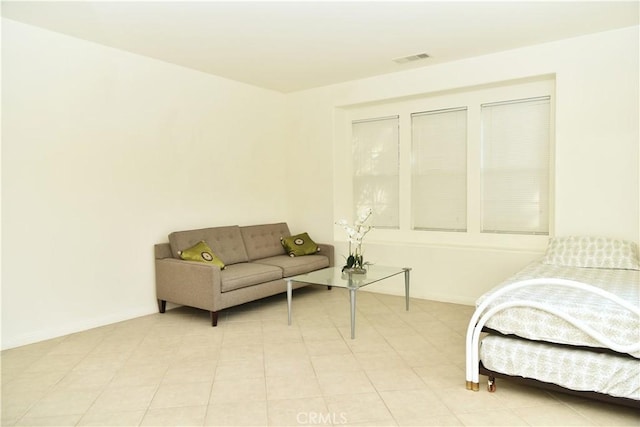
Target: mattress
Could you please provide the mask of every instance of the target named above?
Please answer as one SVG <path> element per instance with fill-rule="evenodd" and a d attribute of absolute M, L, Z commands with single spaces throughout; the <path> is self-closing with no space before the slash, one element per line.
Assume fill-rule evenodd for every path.
<path fill-rule="evenodd" d="M 640 363 L 632 357 L 608 354 L 562 346 L 546 344 L 501 336 L 490 335 L 481 340 L 480 359 L 487 369 L 509 375 L 530 378 L 575 390 L 596 392 L 618 397 L 624 397 L 640 401 Z"/>
<path fill-rule="evenodd" d="M 576 289 L 559 287 L 554 285 L 536 285 L 515 290 L 499 297 L 488 308 L 509 300 L 518 299 L 544 304 L 555 309 L 561 310 L 601 333 L 615 343 L 622 345 L 628 345 L 640 342 L 640 320 L 637 315 L 600 296 Z M 488 320 L 485 326 L 505 334 L 512 334 L 532 340 L 593 347 L 602 347 L 597 341 L 568 322 L 537 308 L 513 307 L 497 313 Z M 487 297 L 508 284 L 527 279 L 540 278 L 558 278 L 578 281 L 595 286 L 616 295 L 634 305 L 640 307 L 640 271 L 634 270 L 571 267 L 545 264 L 539 262 L 535 262 L 485 294 L 477 301 L 477 305 L 481 304 Z M 640 351 L 629 354 L 640 359 Z"/>

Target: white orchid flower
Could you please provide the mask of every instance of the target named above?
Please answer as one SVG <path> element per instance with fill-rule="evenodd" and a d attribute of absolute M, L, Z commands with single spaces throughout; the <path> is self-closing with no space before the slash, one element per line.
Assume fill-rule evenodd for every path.
<path fill-rule="evenodd" d="M 349 225 L 345 219 L 338 220 L 335 224 L 340 226 L 345 230 L 349 244 L 349 258 L 356 259 L 355 267 L 362 268 L 367 264 L 363 262 L 362 251 L 362 242 L 365 236 L 373 227 L 364 224 L 369 218 L 373 212 L 371 208 L 367 208 L 361 212 L 353 226 Z M 352 252 L 352 246 L 355 245 L 355 252 Z M 349 264 L 350 267 L 355 264 Z"/>

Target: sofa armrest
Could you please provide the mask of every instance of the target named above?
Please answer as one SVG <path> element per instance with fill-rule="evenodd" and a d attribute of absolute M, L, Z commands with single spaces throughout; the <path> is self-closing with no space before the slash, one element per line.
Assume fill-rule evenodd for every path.
<path fill-rule="evenodd" d="M 327 256 L 329 259 L 329 267 L 331 267 L 335 266 L 334 258 L 334 254 L 335 250 L 333 245 L 327 244 L 318 243 L 317 245 L 320 249 L 320 250 L 319 254 Z"/>
<path fill-rule="evenodd" d="M 194 261 L 188 261 L 171 258 L 155 259 L 156 281 L 156 294 L 158 299 L 211 311 L 218 311 L 217 302 L 221 293 L 221 273 L 218 266 Z"/>
<path fill-rule="evenodd" d="M 171 250 L 170 245 L 169 243 L 160 243 L 154 245 L 154 251 L 155 259 L 172 258 L 173 258 Z"/>

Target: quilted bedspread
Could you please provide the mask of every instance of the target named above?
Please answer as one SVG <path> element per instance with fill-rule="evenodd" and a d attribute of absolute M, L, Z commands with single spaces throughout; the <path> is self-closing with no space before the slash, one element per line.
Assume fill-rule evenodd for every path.
<path fill-rule="evenodd" d="M 640 342 L 640 320 L 639 316 L 600 296 L 580 290 L 543 284 L 517 289 L 497 298 L 490 307 L 513 298 L 541 303 L 555 310 L 561 310 L 583 323 L 600 332 L 617 344 L 628 345 Z M 477 302 L 478 306 L 490 295 L 508 284 L 527 279 L 540 278 L 559 278 L 577 281 L 597 287 L 616 295 L 635 306 L 640 307 L 640 271 L 634 270 L 570 267 L 544 264 L 537 262 L 532 264 L 485 294 Z M 506 334 L 512 334 L 533 340 L 594 347 L 604 347 L 600 343 L 568 322 L 543 310 L 532 308 L 512 307 L 496 314 L 486 323 L 487 327 Z M 640 359 L 640 351 L 628 353 Z"/>
<path fill-rule="evenodd" d="M 586 351 L 571 347 L 552 345 L 498 336 L 490 335 L 483 339 L 480 349 L 480 357 L 485 367 L 491 370 L 514 376 L 537 379 L 544 382 L 556 384 L 569 389 L 581 391 L 592 391 L 618 397 L 640 400 L 640 364 L 636 359 L 609 354 Z"/>

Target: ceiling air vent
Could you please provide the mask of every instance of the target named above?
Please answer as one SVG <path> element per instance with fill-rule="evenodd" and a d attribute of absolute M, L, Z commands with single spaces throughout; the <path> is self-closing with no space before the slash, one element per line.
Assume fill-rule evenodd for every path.
<path fill-rule="evenodd" d="M 409 62 L 420 60 L 424 59 L 429 58 L 429 55 L 425 53 L 421 53 L 417 54 L 393 59 L 393 61 L 397 63 L 402 64 Z"/>

